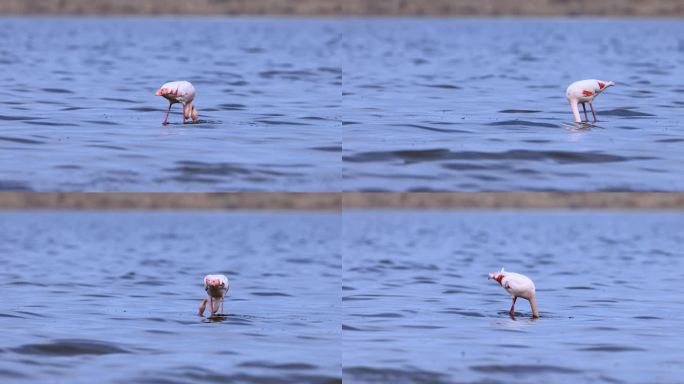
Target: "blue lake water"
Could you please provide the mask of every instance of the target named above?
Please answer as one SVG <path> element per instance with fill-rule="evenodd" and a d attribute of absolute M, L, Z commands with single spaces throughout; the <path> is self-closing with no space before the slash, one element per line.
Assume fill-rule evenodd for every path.
<path fill-rule="evenodd" d="M 522 190 L 603 191 L 684 190 L 679 171 L 684 161 L 683 101 L 684 87 L 684 22 L 675 20 L 399 19 L 364 19 L 360 20 L 137 18 L 5 18 L 0 31 L 0 49 L 3 86 L 0 95 L 0 190 L 69 191 L 499 191 Z M 612 80 L 618 84 L 597 98 L 598 125 L 575 129 L 564 92 L 570 82 L 585 78 Z M 164 82 L 183 78 L 196 84 L 200 124 L 181 125 L 178 105 L 168 127 L 160 126 L 167 103 L 152 93 Z"/>
<path fill-rule="evenodd" d="M 345 54 L 343 63 L 344 189 L 350 191 L 509 191 L 518 190 L 601 191 L 683 191 L 684 134 L 684 20 L 527 19 L 370 19 L 350 21 L 345 24 Z M 616 81 L 617 86 L 607 90 L 593 102 L 600 119 L 596 127 L 576 127 L 564 92 L 572 81 L 593 78 Z"/>
<path fill-rule="evenodd" d="M 340 90 L 342 75 L 337 51 L 340 37 L 337 24 L 328 20 L 203 18 L 3 18 L 0 22 L 0 63 L 2 86 L 0 93 L 0 190 L 75 191 L 330 191 L 340 190 L 341 147 Z M 200 115 L 200 124 L 181 125 L 181 107 L 175 105 L 168 126 L 161 126 L 168 103 L 153 93 L 166 81 L 190 80 L 198 90 L 195 103 Z"/>
<path fill-rule="evenodd" d="M 581 212 L 471 212 L 360 211 L 343 213 L 344 276 L 343 281 L 343 381 L 354 383 L 517 383 L 599 382 L 610 383 L 680 383 L 684 357 L 683 319 L 684 299 L 680 285 L 684 277 L 684 215 L 667 213 Z M 535 281 L 541 319 L 531 320 L 529 303 L 521 298 L 517 303 L 515 321 L 508 314 L 512 298 L 495 282 L 487 279 L 487 273 L 503 268 L 528 275 Z"/>
<path fill-rule="evenodd" d="M 0 330 L 0 382 L 130 383 L 135 382 L 186 383 L 340 383 L 340 288 L 341 274 L 339 215 L 324 213 L 113 213 L 39 212 L 25 213 L 0 212 Z M 213 321 L 196 315 L 200 300 L 206 296 L 201 278 L 208 273 L 224 273 L 232 282 L 224 307 L 227 316 Z"/>

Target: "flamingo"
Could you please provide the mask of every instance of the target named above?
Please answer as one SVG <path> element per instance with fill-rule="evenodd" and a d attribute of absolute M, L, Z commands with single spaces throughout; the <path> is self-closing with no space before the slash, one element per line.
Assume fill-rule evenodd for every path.
<path fill-rule="evenodd" d="M 531 279 L 524 275 L 511 272 L 505 272 L 503 267 L 500 272 L 489 273 L 488 279 L 495 279 L 506 291 L 512 295 L 512 305 L 509 313 L 511 317 L 515 317 L 514 306 L 517 298 L 521 297 L 526 299 L 530 302 L 533 318 L 538 318 L 539 314 L 536 303 L 535 286 Z"/>
<path fill-rule="evenodd" d="M 169 102 L 169 106 L 163 125 L 168 124 L 168 118 L 172 104 L 179 103 L 183 104 L 183 124 L 185 124 L 187 118 L 191 118 L 194 124 L 198 121 L 198 112 L 192 104 L 196 93 L 194 87 L 189 81 L 175 81 L 163 84 L 160 89 L 156 91 L 155 95 L 165 97 Z"/>
<path fill-rule="evenodd" d="M 199 315 L 203 316 L 207 304 L 209 303 L 211 315 L 215 315 L 219 308 L 221 309 L 221 314 L 224 314 L 223 308 L 224 298 L 229 289 L 230 284 L 226 276 L 221 274 L 209 274 L 204 277 L 204 288 L 209 297 L 202 300 L 199 306 Z M 214 301 L 218 301 L 215 308 Z M 220 299 L 220 306 L 218 302 Z"/>
<path fill-rule="evenodd" d="M 597 117 L 592 104 L 595 97 L 609 87 L 616 84 L 612 81 L 605 81 L 592 79 L 577 81 L 569 85 L 566 91 L 566 96 L 571 106 L 574 117 L 576 123 L 580 123 L 581 120 L 578 109 L 578 103 L 582 104 L 586 121 L 588 121 L 588 117 L 585 103 L 589 103 L 593 117 L 593 121 L 597 122 Z"/>

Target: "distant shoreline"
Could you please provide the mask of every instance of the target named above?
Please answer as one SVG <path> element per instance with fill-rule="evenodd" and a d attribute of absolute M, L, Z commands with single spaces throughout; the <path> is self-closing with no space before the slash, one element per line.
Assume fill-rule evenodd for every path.
<path fill-rule="evenodd" d="M 684 193 L 633 192 L 627 193 L 605 193 L 601 192 L 579 193 L 535 192 L 433 193 L 385 193 L 381 192 L 311 193 L 246 192 L 240 193 L 46 193 L 24 192 L 0 192 L 0 215 L 2 210 L 170 210 L 178 211 L 189 210 L 224 211 L 251 210 L 294 211 L 385 210 L 572 210 L 579 209 L 602 210 L 652 210 L 680 212 L 684 211 Z"/>
<path fill-rule="evenodd" d="M 323 17 L 579 17 L 646 17 L 679 18 L 684 17 L 684 2 L 677 0 L 579 0 L 565 2 L 544 0 L 353 0 L 141 0 L 4 0 L 0 4 L 0 16 L 208 16 Z"/>

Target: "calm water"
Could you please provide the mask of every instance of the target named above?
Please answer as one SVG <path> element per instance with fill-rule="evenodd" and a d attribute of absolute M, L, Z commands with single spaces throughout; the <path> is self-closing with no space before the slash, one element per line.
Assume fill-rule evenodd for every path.
<path fill-rule="evenodd" d="M 344 190 L 413 190 L 492 191 L 529 190 L 684 190 L 684 178 L 680 177 L 684 155 L 684 21 L 484 19 L 466 20 L 360 20 L 346 23 L 343 95 L 344 145 Z M 573 80 L 596 78 L 616 81 L 617 85 L 600 95 L 594 102 L 600 121 L 593 129 L 569 129 L 572 116 L 564 91 Z"/>
<path fill-rule="evenodd" d="M 340 295 L 341 263 L 339 247 L 339 218 L 336 214 L 202 213 L 5 213 L 0 213 L 0 330 L 0 382 L 15 382 L 124 383 L 139 382 L 172 383 L 205 382 L 268 383 L 340 383 Z M 196 315 L 199 300 L 205 296 L 201 278 L 208 272 L 224 273 L 231 279 L 231 289 L 225 302 L 226 317 L 213 322 Z"/>
<path fill-rule="evenodd" d="M 0 67 L 3 84 L 0 94 L 0 190 L 75 191 L 198 191 L 250 190 L 273 191 L 327 191 L 340 189 L 341 148 L 340 91 L 342 75 L 338 58 L 339 29 L 333 21 L 317 20 L 223 19 L 99 19 L 1 18 L 0 23 Z M 198 90 L 195 102 L 200 114 L 200 124 L 181 126 L 181 108 L 176 104 L 168 126 L 161 126 L 168 103 L 153 94 L 162 83 L 179 79 L 190 80 Z"/>
<path fill-rule="evenodd" d="M 684 356 L 682 281 L 684 277 L 684 215 L 663 213 L 463 212 L 356 212 L 344 214 L 343 351 L 344 381 L 355 383 L 436 383 L 451 382 L 486 383 L 535 382 L 681 383 Z M 487 274 L 502 267 L 531 276 L 536 283 L 541 319 L 532 322 L 528 301 L 518 299 L 516 320 L 509 318 L 510 297 L 497 283 L 487 280 Z"/>

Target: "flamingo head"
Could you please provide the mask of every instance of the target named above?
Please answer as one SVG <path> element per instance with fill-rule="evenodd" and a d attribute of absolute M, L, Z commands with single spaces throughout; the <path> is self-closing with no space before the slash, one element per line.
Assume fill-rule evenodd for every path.
<path fill-rule="evenodd" d="M 216 298 L 220 298 L 224 296 L 227 290 L 225 283 L 220 278 L 210 277 L 206 277 L 204 281 L 205 291 L 211 296 Z"/>
<path fill-rule="evenodd" d="M 602 91 L 609 87 L 614 86 L 615 86 L 615 82 L 611 81 L 599 81 L 600 92 L 601 91 Z"/>
<path fill-rule="evenodd" d="M 488 277 L 488 281 L 490 279 L 496 280 L 500 284 L 502 284 L 502 280 L 504 276 L 505 272 L 503 267 L 499 272 L 495 272 L 489 273 Z"/>

